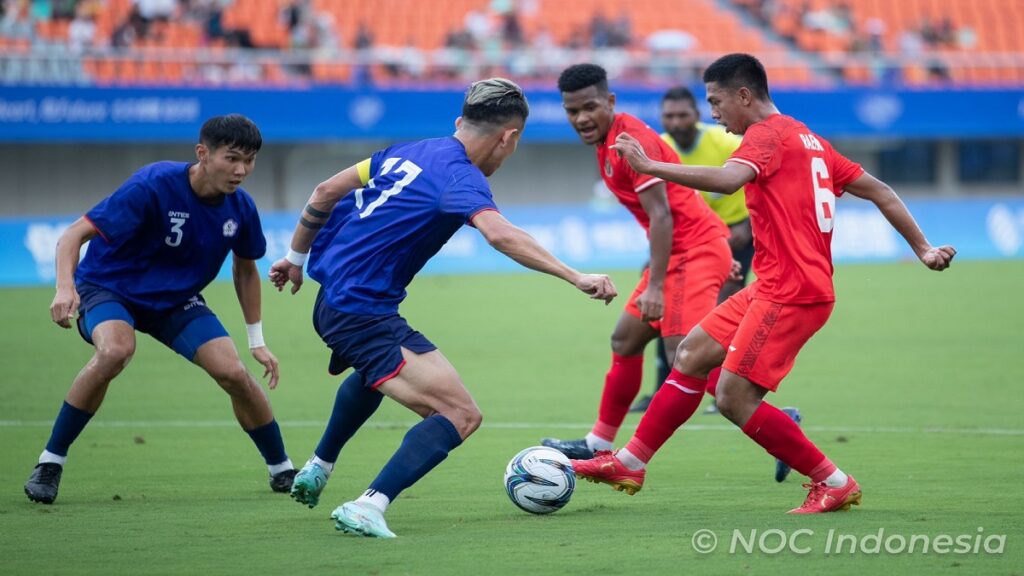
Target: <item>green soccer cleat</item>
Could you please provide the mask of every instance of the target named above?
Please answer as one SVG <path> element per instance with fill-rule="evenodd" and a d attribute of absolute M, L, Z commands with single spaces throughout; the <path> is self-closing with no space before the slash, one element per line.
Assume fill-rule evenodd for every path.
<path fill-rule="evenodd" d="M 306 463 L 296 475 L 290 491 L 290 495 L 295 501 L 306 505 L 310 508 L 314 508 L 318 503 L 319 497 L 327 482 L 328 478 L 328 474 L 320 465 L 313 463 Z"/>
<path fill-rule="evenodd" d="M 371 505 L 363 504 L 354 501 L 343 504 L 334 510 L 330 517 L 336 521 L 335 528 L 348 533 L 360 534 L 367 537 L 388 538 L 396 538 L 395 534 L 389 530 L 381 512 Z"/>

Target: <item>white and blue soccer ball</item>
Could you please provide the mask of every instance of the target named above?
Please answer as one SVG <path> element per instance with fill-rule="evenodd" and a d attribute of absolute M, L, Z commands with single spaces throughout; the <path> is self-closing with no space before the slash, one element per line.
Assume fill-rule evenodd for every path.
<path fill-rule="evenodd" d="M 521 509 L 534 514 L 547 514 L 559 510 L 569 502 L 575 487 L 575 474 L 568 458 L 560 452 L 551 448 L 536 446 L 521 450 L 509 463 L 506 469 L 504 480 L 506 491 L 512 502 Z"/>

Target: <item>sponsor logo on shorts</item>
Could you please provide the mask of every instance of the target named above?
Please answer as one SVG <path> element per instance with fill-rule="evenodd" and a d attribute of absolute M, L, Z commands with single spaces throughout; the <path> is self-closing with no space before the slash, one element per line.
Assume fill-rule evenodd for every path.
<path fill-rule="evenodd" d="M 184 305 L 183 310 L 189 310 L 196 307 L 205 307 L 206 305 L 198 296 L 194 296 L 189 299 L 189 301 Z"/>

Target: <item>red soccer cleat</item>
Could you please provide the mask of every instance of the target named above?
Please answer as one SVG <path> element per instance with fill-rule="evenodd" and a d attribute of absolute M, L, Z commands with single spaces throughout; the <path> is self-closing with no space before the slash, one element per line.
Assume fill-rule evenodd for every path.
<path fill-rule="evenodd" d="M 608 484 L 618 491 L 623 491 L 632 496 L 641 489 L 644 481 L 646 469 L 631 470 L 621 463 L 611 451 L 596 451 L 593 459 L 587 460 L 569 460 L 577 477 L 585 479 L 591 482 Z"/>
<path fill-rule="evenodd" d="M 861 489 L 853 477 L 849 475 L 847 483 L 843 487 L 835 488 L 830 488 L 823 482 L 804 484 L 803 486 L 809 489 L 809 493 L 803 505 L 788 512 L 790 514 L 810 514 L 823 513 L 841 510 L 848 510 L 851 505 L 859 505 L 862 497 Z"/>

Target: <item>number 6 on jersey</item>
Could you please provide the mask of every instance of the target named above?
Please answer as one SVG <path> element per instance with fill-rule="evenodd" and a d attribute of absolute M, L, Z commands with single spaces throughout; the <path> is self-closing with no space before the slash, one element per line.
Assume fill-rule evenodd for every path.
<path fill-rule="evenodd" d="M 819 229 L 823 233 L 828 233 L 832 231 L 834 226 L 835 203 L 836 199 L 834 192 L 820 183 L 820 179 L 829 179 L 829 173 L 825 160 L 820 157 L 812 157 L 811 162 L 812 181 L 815 194 L 815 205 Z"/>

